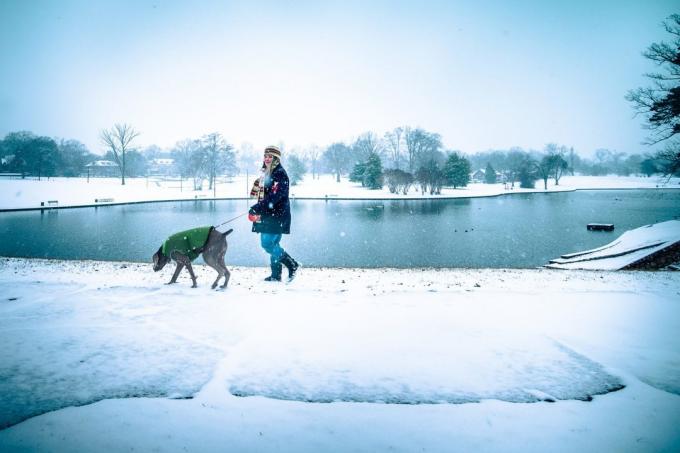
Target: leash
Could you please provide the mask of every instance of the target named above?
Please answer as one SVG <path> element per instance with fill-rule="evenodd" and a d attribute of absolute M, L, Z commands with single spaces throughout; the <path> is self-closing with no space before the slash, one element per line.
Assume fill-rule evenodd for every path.
<path fill-rule="evenodd" d="M 247 212 L 233 218 L 226 221 L 216 226 L 215 228 L 217 228 L 223 225 L 231 222 L 243 216 L 248 214 Z"/>

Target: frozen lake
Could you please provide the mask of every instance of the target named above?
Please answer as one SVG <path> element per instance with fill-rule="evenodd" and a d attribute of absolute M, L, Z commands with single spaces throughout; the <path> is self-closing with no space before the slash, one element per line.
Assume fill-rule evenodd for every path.
<path fill-rule="evenodd" d="M 306 267 L 420 267 L 525 268 L 540 266 L 561 254 L 598 247 L 609 242 L 627 230 L 647 224 L 680 218 L 680 190 L 589 190 L 576 192 L 520 194 L 496 197 L 439 200 L 351 201 L 293 200 L 293 235 L 283 237 L 282 245 Z M 200 201 L 142 204 L 43 211 L 8 212 L 0 214 L 0 231 L 5 239 L 0 245 L 0 256 L 76 259 L 147 261 L 167 236 L 175 232 L 202 225 L 217 224 L 244 213 L 252 201 Z M 246 218 L 242 217 L 220 229 L 235 228 L 229 239 L 228 265 L 265 266 L 268 262 Z M 588 223 L 615 223 L 614 232 L 594 232 L 585 230 Z"/>

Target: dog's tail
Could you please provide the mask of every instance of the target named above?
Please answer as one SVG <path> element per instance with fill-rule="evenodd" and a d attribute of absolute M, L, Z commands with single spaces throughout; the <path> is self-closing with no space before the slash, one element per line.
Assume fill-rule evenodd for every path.
<path fill-rule="evenodd" d="M 234 229 L 229 229 L 229 230 L 221 234 L 225 237 L 234 231 L 232 230 Z"/>

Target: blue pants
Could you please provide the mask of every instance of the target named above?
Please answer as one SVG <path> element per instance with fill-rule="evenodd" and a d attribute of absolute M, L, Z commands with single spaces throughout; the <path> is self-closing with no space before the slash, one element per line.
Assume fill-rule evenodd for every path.
<path fill-rule="evenodd" d="M 277 234 L 261 233 L 260 236 L 261 242 L 261 246 L 270 256 L 270 264 L 272 267 L 279 263 L 281 257 L 284 253 L 284 249 L 279 245 L 283 234 Z"/>

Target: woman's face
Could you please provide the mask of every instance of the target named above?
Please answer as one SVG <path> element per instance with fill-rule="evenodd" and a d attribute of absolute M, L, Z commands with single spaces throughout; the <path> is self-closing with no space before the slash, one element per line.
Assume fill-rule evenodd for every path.
<path fill-rule="evenodd" d="M 268 154 L 264 154 L 264 162 L 267 167 L 269 167 L 270 166 L 273 159 L 273 155 L 266 153 Z"/>

